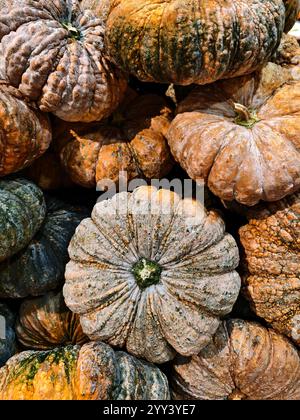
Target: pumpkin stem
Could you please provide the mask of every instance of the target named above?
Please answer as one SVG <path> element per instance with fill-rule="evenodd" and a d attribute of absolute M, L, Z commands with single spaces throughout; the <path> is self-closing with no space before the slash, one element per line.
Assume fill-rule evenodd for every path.
<path fill-rule="evenodd" d="M 62 25 L 68 32 L 70 38 L 77 40 L 80 40 L 82 36 L 81 35 L 80 31 L 74 26 L 73 26 L 71 22 L 63 22 Z"/>
<path fill-rule="evenodd" d="M 135 263 L 132 269 L 136 282 L 141 290 L 145 289 L 151 285 L 159 283 L 162 269 L 156 262 L 148 260 L 146 258 L 142 258 Z"/>
<path fill-rule="evenodd" d="M 235 119 L 235 123 L 239 125 L 243 126 L 247 128 L 252 128 L 256 123 L 260 121 L 257 116 L 256 112 L 250 110 L 245 106 L 239 103 L 233 102 L 235 101 L 230 101 L 233 108 L 237 115 Z"/>

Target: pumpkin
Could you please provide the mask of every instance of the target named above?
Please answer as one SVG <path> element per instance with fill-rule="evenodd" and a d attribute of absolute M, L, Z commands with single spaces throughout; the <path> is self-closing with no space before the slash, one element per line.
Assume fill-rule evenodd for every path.
<path fill-rule="evenodd" d="M 40 228 L 44 220 L 46 213 L 46 205 L 42 191 L 34 184 L 22 178 L 17 178 L 9 180 L 0 180 L 0 263 L 15 254 L 27 245 Z"/>
<path fill-rule="evenodd" d="M 284 3 L 286 8 L 286 17 L 285 32 L 289 32 L 292 28 L 297 20 L 300 10 L 300 1 L 298 0 L 283 0 Z"/>
<path fill-rule="evenodd" d="M 213 211 L 207 212 L 199 201 L 181 197 L 175 193 L 150 187 L 139 187 L 132 193 L 121 192 L 111 199 L 102 201 L 95 206 L 90 219 L 84 220 L 78 227 L 69 247 L 71 261 L 66 265 L 64 295 L 67 306 L 74 312 L 79 314 L 83 331 L 93 340 L 101 340 L 118 347 L 125 347 L 129 353 L 155 363 L 162 363 L 172 359 L 176 352 L 186 355 L 195 354 L 208 343 L 220 324 L 220 317 L 230 312 L 240 290 L 240 278 L 235 270 L 239 260 L 238 250 L 232 235 L 226 234 L 223 220 Z"/>
<path fill-rule="evenodd" d="M 197 355 L 190 358 L 177 357 L 174 362 L 170 380 L 173 391 L 173 398 L 178 399 L 211 400 L 298 400 L 300 396 L 300 357 L 296 349 L 287 339 L 270 329 L 263 327 L 257 323 L 236 319 L 223 322 L 214 338 L 214 341 Z"/>
<path fill-rule="evenodd" d="M 1 127 L 0 144 L 0 177 L 16 172 L 27 166 L 46 151 L 49 146 L 52 139 L 51 125 L 47 115 L 42 113 L 23 100 L 20 94 L 14 88 L 8 87 L 0 81 L 0 123 Z"/>
<path fill-rule="evenodd" d="M 114 352 L 110 346 L 100 342 L 91 342 L 81 347 L 77 345 L 57 348 L 49 351 L 25 351 L 11 358 L 4 367 L 0 369 L 0 400 L 160 400 L 169 399 L 169 391 L 167 379 L 161 371 L 155 366 L 139 360 L 123 352 Z"/>
<path fill-rule="evenodd" d="M 187 85 L 192 83 L 205 84 L 221 79 L 234 77 L 250 73 L 269 60 L 279 44 L 285 21 L 285 9 L 281 0 L 251 0 L 247 1 L 237 0 L 233 2 L 210 0 L 156 0 L 112 0 L 105 33 L 108 52 L 112 60 L 124 71 L 132 74 L 143 81 L 151 81 L 181 85 Z"/>
<path fill-rule="evenodd" d="M 259 206 L 248 213 L 249 223 L 240 229 L 240 239 L 245 251 L 246 267 L 244 278 L 244 291 L 251 304 L 252 308 L 258 316 L 265 319 L 275 329 L 291 338 L 300 346 L 300 192 L 278 202 Z"/>
<path fill-rule="evenodd" d="M 63 169 L 58 156 L 56 152 L 53 149 L 49 150 L 43 155 L 38 159 L 34 161 L 32 165 L 26 169 L 23 173 L 24 176 L 31 180 L 36 184 L 43 190 L 47 191 L 60 189 L 72 187 L 74 185 L 67 174 Z"/>
<path fill-rule="evenodd" d="M 110 64 L 105 57 L 104 50 L 104 23 L 101 16 L 97 17 L 91 10 L 82 8 L 79 1 L 75 0 L 70 1 L 60 0 L 53 2 L 45 0 L 36 1 L 32 0 L 7 1 L 7 8 L 1 9 L 0 26 L 0 52 L 2 57 L 0 71 L 4 76 L 6 81 L 19 90 L 24 96 L 37 103 L 40 109 L 45 112 L 50 112 L 67 121 L 82 121 L 86 122 L 100 120 L 108 116 L 118 105 L 126 89 L 126 81 L 123 75 Z"/>
<path fill-rule="evenodd" d="M 83 344 L 87 341 L 87 337 L 83 333 L 80 324 L 78 316 L 69 311 L 65 304 L 62 293 L 49 292 L 49 293 L 41 297 L 26 300 L 20 305 L 19 316 L 16 325 L 16 333 L 19 341 L 25 348 L 39 350 L 46 350 L 61 346 L 73 344 Z"/>
<path fill-rule="evenodd" d="M 299 72 L 294 75 L 291 69 L 282 67 L 270 62 L 262 71 L 252 75 L 226 81 L 221 81 L 208 86 L 196 88 L 178 107 L 178 114 L 171 124 L 167 137 L 174 157 L 187 172 L 191 178 L 204 180 L 213 193 L 226 201 L 235 200 L 250 207 L 261 200 L 270 201 L 278 200 L 300 188 L 300 146 L 298 133 L 300 124 L 300 79 L 292 80 Z"/>
<path fill-rule="evenodd" d="M 21 251 L 11 257 L 6 259 L 0 263 L 0 298 L 21 298 L 29 296 L 38 296 L 56 288 L 63 282 L 65 266 L 68 260 L 68 255 L 67 248 L 70 240 L 77 226 L 86 214 L 85 209 L 70 206 L 63 202 L 54 198 L 47 197 L 47 213 L 42 225 L 36 234 Z M 11 210 L 12 209 L 8 209 L 8 214 Z"/>
<path fill-rule="evenodd" d="M 17 351 L 16 338 L 14 329 L 15 315 L 6 304 L 0 302 L 0 367 L 4 365 L 8 359 L 14 355 Z"/>
<path fill-rule="evenodd" d="M 170 124 L 171 112 L 163 98 L 157 95 L 148 94 L 133 98 L 125 103 L 109 121 L 99 125 L 68 124 L 55 122 L 54 127 L 55 144 L 61 159 L 62 166 L 70 177 L 72 181 L 84 187 L 93 188 L 102 181 L 107 179 L 118 183 L 120 171 L 127 171 L 128 182 L 136 177 L 149 178 L 161 178 L 170 172 L 173 162 L 165 136 Z"/>

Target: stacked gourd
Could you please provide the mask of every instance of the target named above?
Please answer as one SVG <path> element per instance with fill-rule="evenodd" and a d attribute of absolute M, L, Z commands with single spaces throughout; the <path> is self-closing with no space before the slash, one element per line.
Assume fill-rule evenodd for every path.
<path fill-rule="evenodd" d="M 0 177 L 0 315 L 6 320 L 6 339 L 0 338 L 0 399 L 169 399 L 246 399 L 300 399 L 300 184 L 300 50 L 297 41 L 285 34 L 291 29 L 300 10 L 300 1 L 282 0 L 217 1 L 211 0 L 71 0 L 6 0 L 0 1 Z M 179 175 L 204 182 L 217 209 L 207 209 L 194 198 L 148 185 L 152 179 L 173 178 Z M 138 178 L 145 183 L 131 192 L 121 191 L 89 208 L 83 189 L 100 190 L 112 184 L 116 186 L 125 172 L 127 182 Z M 249 302 L 245 312 L 234 305 L 243 294 Z M 171 363 L 167 379 L 159 365 Z"/>

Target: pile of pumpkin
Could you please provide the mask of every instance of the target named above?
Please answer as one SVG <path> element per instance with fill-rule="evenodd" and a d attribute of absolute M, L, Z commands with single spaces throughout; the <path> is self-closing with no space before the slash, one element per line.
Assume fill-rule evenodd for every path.
<path fill-rule="evenodd" d="M 233 2 L 209 0 L 0 0 L 0 370 L 0 399 L 300 399 L 300 50 L 296 39 L 287 34 L 300 12 L 299 0 L 237 0 Z M 152 179 L 166 178 L 205 181 L 205 207 L 199 201 L 148 185 Z M 101 201 L 99 187 L 109 179 L 116 186 L 125 170 L 128 181 L 145 179 L 145 185 Z"/>

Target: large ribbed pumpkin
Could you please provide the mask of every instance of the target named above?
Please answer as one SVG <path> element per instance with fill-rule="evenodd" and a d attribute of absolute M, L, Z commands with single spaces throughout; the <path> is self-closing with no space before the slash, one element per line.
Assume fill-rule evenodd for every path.
<path fill-rule="evenodd" d="M 7 360 L 15 354 L 17 350 L 16 337 L 14 329 L 15 315 L 7 305 L 3 303 L 0 303 L 0 367 L 5 364 Z"/>
<path fill-rule="evenodd" d="M 46 213 L 46 206 L 43 194 L 41 190 L 36 185 L 31 182 L 21 178 L 16 178 L 9 180 L 0 180 L 0 262 L 10 257 L 15 254 L 27 245 L 40 228 L 44 220 Z"/>
<path fill-rule="evenodd" d="M 128 182 L 135 178 L 161 178 L 168 174 L 172 168 L 173 162 L 165 136 L 170 124 L 172 114 L 164 98 L 153 94 L 149 94 L 131 98 L 136 93 L 128 92 L 130 96 L 110 120 L 102 124 L 68 124 L 55 120 L 53 126 L 55 147 L 57 148 L 63 168 L 74 182 L 84 187 L 95 187 L 98 183 L 107 179 L 117 183 L 121 171 L 127 171 Z"/>
<path fill-rule="evenodd" d="M 249 76 L 219 82 L 193 90 L 178 108 L 178 114 L 171 124 L 167 137 L 174 157 L 193 179 L 204 180 L 213 193 L 224 200 L 236 200 L 251 207 L 261 200 L 270 201 L 278 200 L 300 188 L 300 143 L 299 139 L 300 113 L 300 83 L 299 74 L 289 67 L 285 68 L 270 62 L 262 71 Z"/>
<path fill-rule="evenodd" d="M 245 284 L 244 289 L 246 295 L 250 301 L 252 308 L 258 316 L 265 319 L 275 329 L 288 336 L 300 346 L 300 193 L 298 192 L 278 202 L 259 206 L 248 213 L 249 224 L 240 229 L 240 238 L 246 254 L 246 271 L 244 277 Z"/>
<path fill-rule="evenodd" d="M 83 334 L 78 315 L 74 314 L 66 307 L 62 293 L 51 292 L 39 298 L 25 300 L 20 306 L 19 315 L 16 325 L 16 331 L 18 340 L 25 348 L 39 350 L 46 350 L 60 346 L 74 344 L 82 344 L 88 341 L 87 337 Z"/>
<path fill-rule="evenodd" d="M 285 10 L 282 0 L 237 0 L 233 1 L 221 0 L 112 0 L 106 30 L 106 44 L 111 58 L 126 72 L 133 74 L 143 81 L 152 81 L 185 85 L 193 83 L 202 84 L 210 83 L 220 79 L 228 78 L 250 73 L 270 59 L 280 41 L 285 22 Z"/>
<path fill-rule="evenodd" d="M 176 351 L 185 355 L 195 354 L 209 342 L 219 325 L 220 317 L 230 312 L 240 290 L 240 279 L 235 269 L 239 260 L 238 248 L 232 236 L 226 233 L 223 221 L 215 211 L 207 212 L 200 202 L 182 198 L 178 195 L 167 190 L 158 190 L 153 187 L 139 187 L 132 193 L 119 193 L 109 200 L 102 201 L 95 206 L 90 219 L 84 220 L 77 229 L 69 247 L 70 261 L 66 267 L 64 293 L 67 306 L 75 313 L 79 313 L 83 331 L 92 339 L 99 339 L 119 347 L 125 347 L 129 353 L 153 362 L 162 363 L 174 358 Z"/>
<path fill-rule="evenodd" d="M 67 121 L 91 121 L 100 120 L 108 115 L 116 108 L 126 89 L 126 82 L 122 74 L 113 67 L 107 60 L 104 53 L 104 23 L 101 16 L 97 17 L 91 10 L 81 7 L 79 1 L 56 0 L 55 2 L 46 0 L 6 0 L 7 8 L 1 9 L 0 24 L 0 41 L 1 63 L 0 70 L 6 81 L 18 89 L 24 96 L 38 103 L 40 109 L 45 112 L 50 112 Z"/>
<path fill-rule="evenodd" d="M 81 208 L 73 207 L 52 197 L 47 199 L 47 212 L 42 225 L 34 236 L 27 243 L 21 251 L 6 259 L 0 263 L 0 298 L 18 298 L 30 296 L 38 296 L 56 288 L 63 282 L 65 265 L 68 260 L 67 248 L 70 240 L 76 228 L 86 213 Z M 11 209 L 7 208 L 7 215 L 11 214 Z M 22 211 L 26 213 L 27 209 L 23 208 Z"/>
<path fill-rule="evenodd" d="M 200 352 L 197 356 L 187 359 L 179 356 L 175 359 L 171 376 L 171 385 L 173 389 L 173 398 L 178 399 L 209 400 L 300 400 L 300 355 L 294 346 L 284 337 L 270 329 L 263 327 L 256 323 L 239 320 L 229 320 L 222 324 L 214 338 L 213 342 Z"/>
<path fill-rule="evenodd" d="M 0 177 L 9 174 L 16 172 L 27 166 L 46 151 L 49 146 L 52 139 L 51 125 L 47 115 L 40 112 L 31 104 L 24 101 L 16 89 L 7 86 L 0 81 Z"/>
<path fill-rule="evenodd" d="M 91 342 L 81 347 L 77 345 L 57 348 L 50 351 L 39 352 L 27 351 L 19 354 L 10 359 L 4 367 L 0 369 L 0 400 L 162 400 L 169 399 L 169 391 L 167 379 L 161 371 L 155 366 L 139 360 L 123 352 L 115 352 L 107 345 L 100 342 Z"/>

